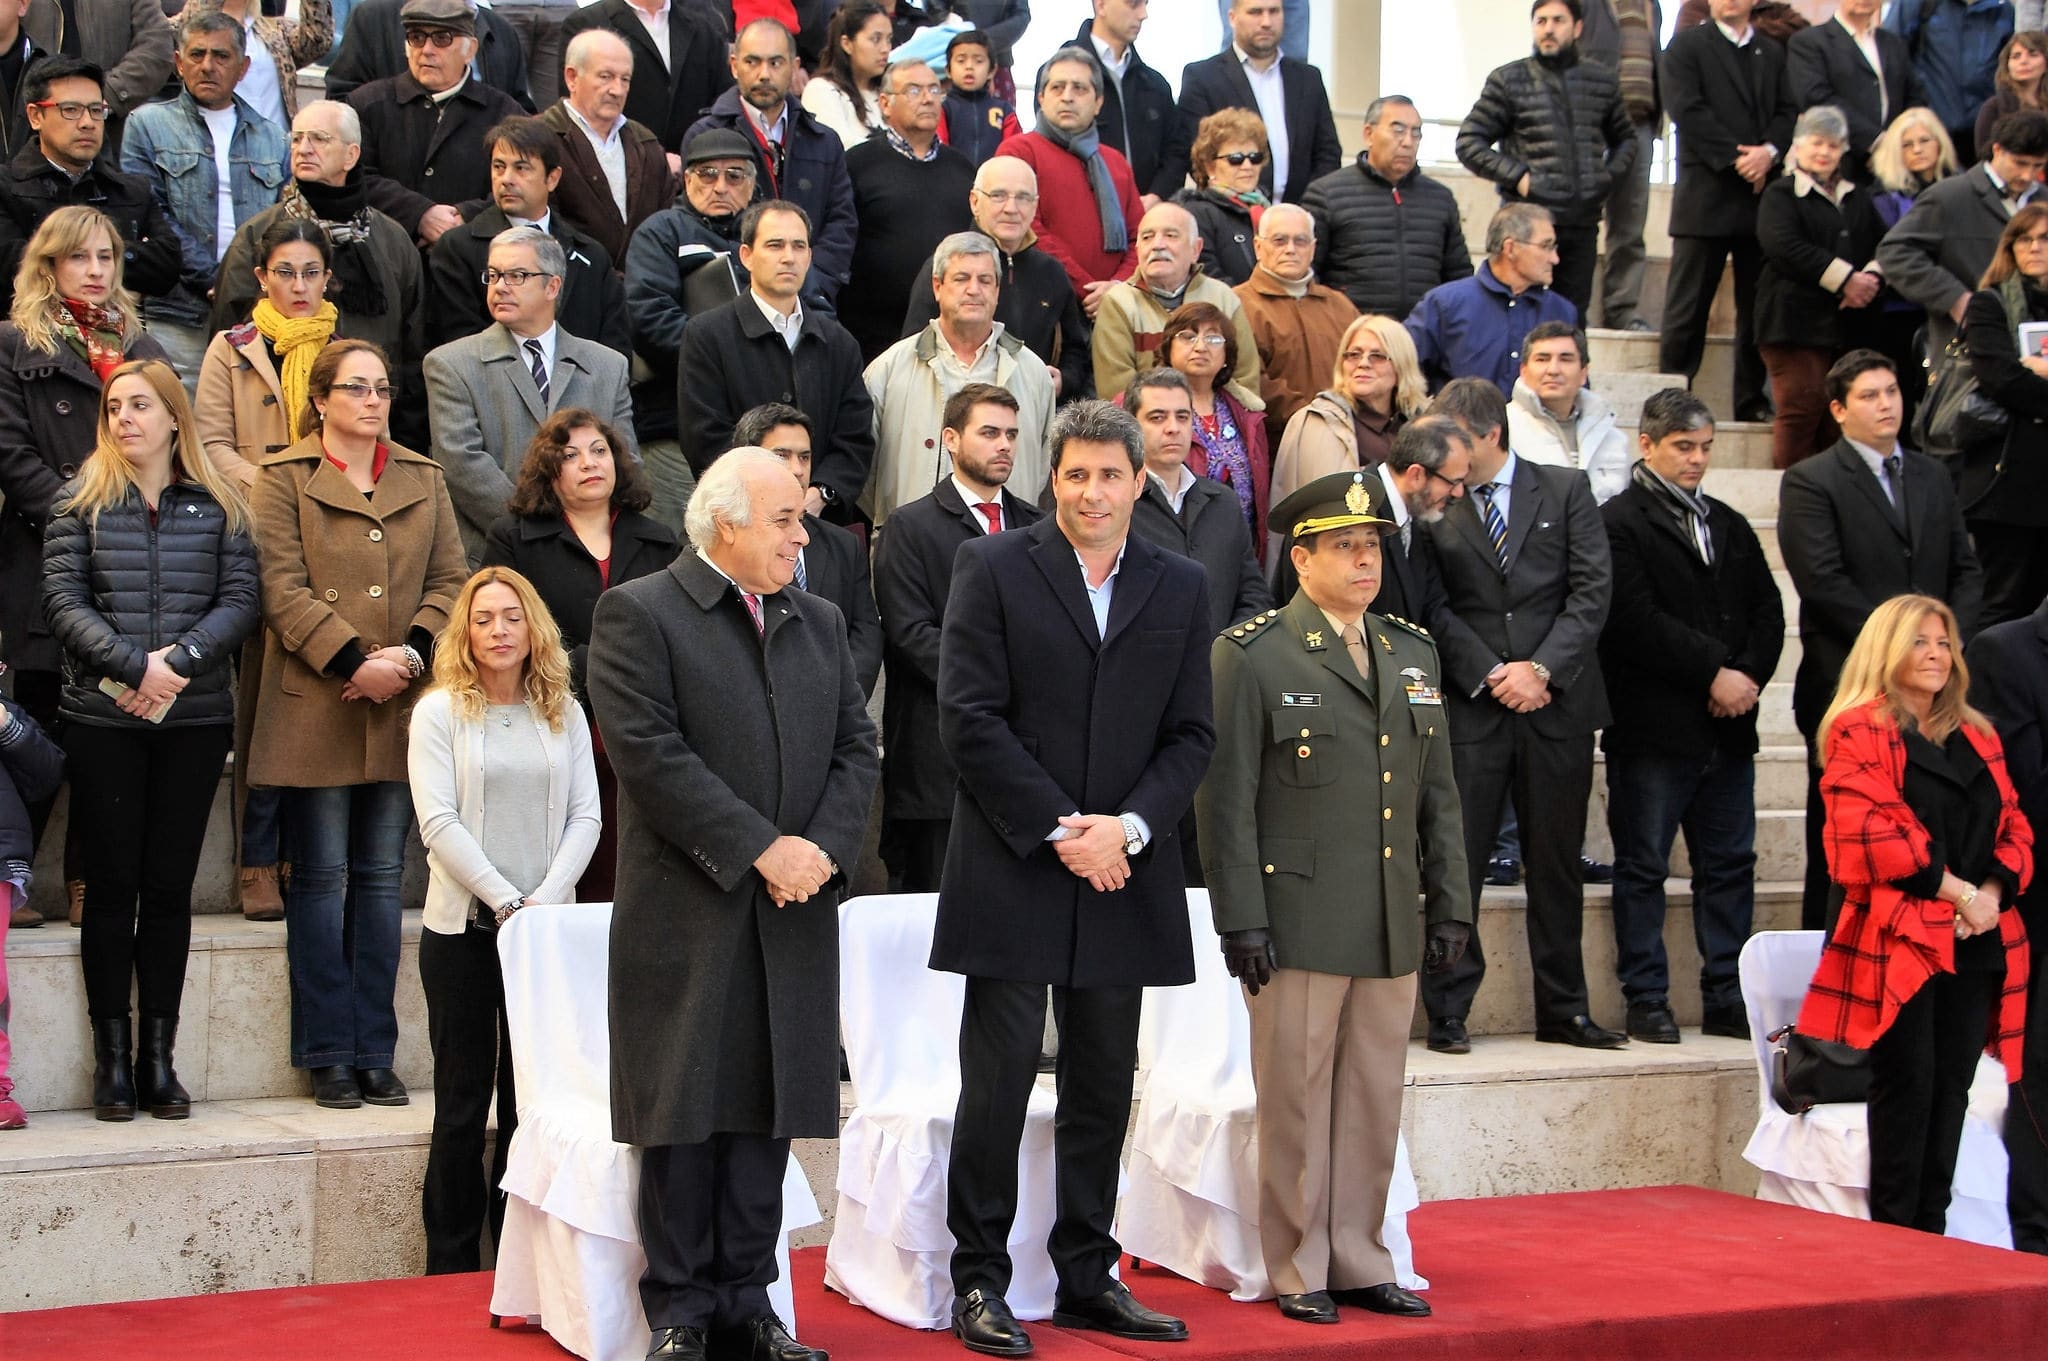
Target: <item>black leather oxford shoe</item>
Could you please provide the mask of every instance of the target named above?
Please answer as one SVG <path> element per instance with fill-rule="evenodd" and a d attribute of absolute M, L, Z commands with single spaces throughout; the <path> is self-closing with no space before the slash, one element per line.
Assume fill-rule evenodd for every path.
<path fill-rule="evenodd" d="M 1565 1022 L 1539 1025 L 1535 1037 L 1538 1042 L 1566 1044 L 1591 1049 L 1620 1049 L 1626 1047 L 1628 1040 L 1626 1036 L 1599 1026 L 1585 1015 L 1575 1015 Z"/>
<path fill-rule="evenodd" d="M 650 1349 L 647 1355 L 648 1361 L 705 1361 L 707 1354 L 706 1332 L 702 1329 L 691 1327 L 662 1327 L 654 1329 Z"/>
<path fill-rule="evenodd" d="M 1339 1321 L 1336 1303 L 1326 1290 L 1296 1294 L 1282 1294 L 1277 1297 L 1276 1304 L 1282 1314 L 1292 1320 L 1317 1324 L 1333 1324 Z"/>
<path fill-rule="evenodd" d="M 1434 1052 L 1450 1054 L 1466 1054 L 1471 1052 L 1471 1046 L 1466 1026 L 1463 1020 L 1458 1018 L 1443 1018 L 1429 1022 L 1427 1048 Z"/>
<path fill-rule="evenodd" d="M 1382 1314 L 1405 1317 L 1429 1317 L 1433 1312 L 1431 1306 L 1417 1295 L 1391 1282 L 1373 1286 L 1332 1292 L 1338 1302 Z"/>
<path fill-rule="evenodd" d="M 967 1349 L 981 1354 L 1002 1357 L 1020 1357 L 1030 1355 L 1034 1348 L 1030 1337 L 1017 1321 L 1002 1296 L 992 1291 L 977 1289 L 955 1300 L 952 1310 L 953 1331 Z"/>
<path fill-rule="evenodd" d="M 807 1346 L 794 1338 L 773 1313 L 760 1315 L 731 1329 L 721 1329 L 712 1335 L 708 1350 L 732 1361 L 829 1361 L 829 1352 Z"/>
<path fill-rule="evenodd" d="M 1666 1003 L 1651 1002 L 1629 1005 L 1626 1014 L 1626 1029 L 1629 1039 L 1661 1044 L 1678 1044 L 1682 1038 L 1671 1008 Z"/>
<path fill-rule="evenodd" d="M 1077 1301 L 1061 1301 L 1056 1297 L 1052 1321 L 1058 1326 L 1098 1331 L 1125 1338 L 1153 1341 L 1184 1341 L 1188 1335 L 1186 1324 L 1181 1320 L 1146 1308 L 1137 1302 L 1128 1287 L 1114 1281 L 1109 1289 L 1089 1299 Z"/>

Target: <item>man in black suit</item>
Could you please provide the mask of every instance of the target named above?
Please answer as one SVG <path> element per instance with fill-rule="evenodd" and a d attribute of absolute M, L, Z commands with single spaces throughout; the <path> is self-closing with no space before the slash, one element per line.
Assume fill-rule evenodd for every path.
<path fill-rule="evenodd" d="M 1601 507 L 1614 567 L 1614 600 L 1600 644 L 1600 664 L 1614 713 L 1602 736 L 1608 786 L 1607 814 L 1615 847 L 1613 915 L 1618 972 L 1627 1004 L 1626 1029 L 1632 1039 L 1674 1044 L 1681 1038 L 1669 1001 L 1669 966 L 1664 946 L 1665 882 L 1672 845 L 1682 827 L 1691 864 L 1696 939 L 1702 944 L 1703 1033 L 1749 1038 L 1736 962 L 1754 921 L 1756 704 L 1783 651 L 1784 620 L 1781 599 L 1756 533 L 1739 512 L 1698 490 L 1710 462 L 1716 424 L 1706 402 L 1676 387 L 1654 394 L 1643 406 L 1631 481 Z"/>
<path fill-rule="evenodd" d="M 1049 984 L 1062 1029 L 1058 1062 L 1057 1217 L 1047 1244 L 1058 1281 L 1053 1322 L 1153 1342 L 1185 1339 L 1184 1323 L 1141 1307 L 1110 1274 L 1121 1251 L 1111 1234 L 1144 987 L 1185 984 L 1195 977 L 1177 830 L 1213 753 L 1207 590 L 1202 568 L 1128 532 L 1144 475 L 1142 437 L 1133 417 L 1110 403 L 1085 399 L 1060 410 L 1049 431 L 1056 514 L 1018 533 L 987 536 L 960 548 L 942 633 L 939 679 L 940 733 L 959 775 L 930 967 L 966 975 L 960 1044 L 961 1095 L 953 1132 L 947 1222 L 955 1236 L 953 1329 L 972 1351 L 1024 1356 L 1033 1345 L 1006 1305 L 1017 1182 L 1017 1152 L 1040 1049 Z"/>
<path fill-rule="evenodd" d="M 2048 601 L 2029 616 L 1989 627 L 1968 644 L 1966 655 L 1971 674 L 1970 701 L 1994 722 L 2003 745 L 2008 773 L 2017 790 L 2021 807 L 2033 827 L 2048 827 Z M 2015 1250 L 2048 1255 L 2048 968 L 2037 945 L 2035 965 L 2030 971 L 2022 1080 L 2009 1089 L 2004 1134 L 2009 1160 L 2007 1207 Z M 2037 874 L 2034 886 L 2016 900 L 2031 941 L 2048 940 L 2048 892 Z"/>
<path fill-rule="evenodd" d="M 438 240 L 428 258 L 429 307 L 424 318 L 429 349 L 481 331 L 492 323 L 483 280 L 492 239 L 513 225 L 534 225 L 546 231 L 562 245 L 567 264 L 555 315 L 558 323 L 572 335 L 595 340 L 620 352 L 630 361 L 633 356 L 623 285 L 603 248 L 550 209 L 550 198 L 561 177 L 560 141 L 541 121 L 524 115 L 506 119 L 486 134 L 492 200 Z"/>
<path fill-rule="evenodd" d="M 844 617 L 856 675 L 864 694 L 872 695 L 883 661 L 883 636 L 872 588 L 865 544 L 852 530 L 829 524 L 808 513 L 803 518 L 809 541 L 796 557 L 794 586 L 833 603 Z M 782 458 L 807 492 L 811 484 L 813 421 L 804 411 L 780 402 L 763 404 L 744 413 L 733 427 L 733 447 L 762 447 Z"/>
<path fill-rule="evenodd" d="M 1899 444 L 1902 402 L 1893 361 L 1873 349 L 1856 349 L 1837 360 L 1826 377 L 1831 412 L 1843 436 L 1828 450 L 1794 465 L 1781 480 L 1777 537 L 1798 597 L 1802 657 L 1794 680 L 1793 713 L 1809 749 L 1803 927 L 1830 928 L 1835 914 L 1822 840 L 1826 812 L 1819 793 L 1818 736 L 1847 656 L 1871 611 L 1895 594 L 1918 593 L 1942 599 L 1952 607 L 1965 641 L 1974 635 L 1982 604 L 1983 580 L 1948 473 L 1940 464 Z"/>
<path fill-rule="evenodd" d="M 890 892 L 931 892 L 939 889 L 957 782 L 953 764 L 939 740 L 938 682 L 941 634 L 958 547 L 978 537 L 1037 523 L 1042 512 L 1005 488 L 1014 466 L 1020 403 L 1007 389 L 991 384 L 967 384 L 947 400 L 941 437 L 953 471 L 924 496 L 898 507 L 876 534 L 872 587 L 880 610 L 889 683 L 884 692 L 883 820 L 879 850 L 888 869 Z"/>
<path fill-rule="evenodd" d="M 1839 0 L 1832 22 L 1821 22 L 1794 34 L 1787 45 L 1788 77 L 1796 107 L 1802 110 L 1824 104 L 1841 108 L 1849 123 L 1850 143 L 1843 162 L 1843 173 L 1862 183 L 1872 145 L 1896 115 L 1909 108 L 1927 105 L 1928 97 L 1905 40 L 1879 23 L 1882 0 Z"/>
<path fill-rule="evenodd" d="M 1665 105 L 1679 133 L 1679 170 L 1670 210 L 1673 246 L 1660 339 L 1660 371 L 1695 377 L 1704 353 L 1709 313 L 1726 264 L 1732 255 L 1735 270 L 1736 344 L 1733 402 L 1738 420 L 1769 420 L 1762 362 L 1753 342 L 1752 311 L 1762 255 L 1755 236 L 1758 197 L 1776 173 L 1780 156 L 1791 147 L 1795 106 L 1786 80 L 1784 48 L 1749 24 L 1753 0 L 1712 0 L 1712 20 L 1679 33 L 1667 48 L 1661 72 Z"/>
<path fill-rule="evenodd" d="M 1507 447 L 1505 399 L 1487 378 L 1460 378 L 1445 386 L 1431 408 L 1461 425 L 1471 448 L 1467 492 L 1430 530 L 1449 601 L 1449 614 L 1438 634 L 1474 900 L 1478 900 L 1505 808 L 1512 799 L 1525 849 L 1528 936 L 1534 978 L 1537 1040 L 1593 1048 L 1621 1048 L 1627 1039 L 1591 1020 L 1580 943 L 1583 916 L 1582 847 L 1593 768 L 1593 734 L 1608 720 L 1608 701 L 1595 653 L 1614 585 L 1605 530 L 1584 474 L 1518 459 Z M 1422 979 L 1431 1050 L 1469 1053 L 1466 1018 L 1487 966 L 1476 927 L 1469 948 L 1449 969 Z"/>
<path fill-rule="evenodd" d="M 360 86 L 407 70 L 405 41 L 400 12 L 405 0 L 358 0 L 350 12 L 336 53 L 325 74 L 326 97 L 339 101 Z M 528 90 L 527 65 L 515 30 L 487 7 L 475 6 L 477 49 L 473 61 L 479 79 L 511 96 L 527 114 L 536 111 Z"/>
<path fill-rule="evenodd" d="M 1098 68 L 1098 85 L 1103 97 L 1095 126 L 1104 146 L 1114 147 L 1128 159 L 1145 210 L 1178 192 L 1183 185 L 1187 167 L 1170 156 L 1179 129 L 1173 91 L 1163 75 L 1145 63 L 1134 47 L 1147 15 L 1147 0 L 1092 0 L 1092 18 L 1084 21 L 1073 42 L 1094 54 Z"/>
<path fill-rule="evenodd" d="M 1471 466 L 1469 445 L 1458 423 L 1446 416 L 1428 415 L 1409 422 L 1398 432 L 1377 472 L 1387 492 L 1386 515 L 1394 524 L 1383 532 L 1383 580 L 1373 604 L 1373 613 L 1404 619 L 1439 635 L 1445 628 L 1450 607 L 1428 527 L 1442 522 L 1450 505 L 1464 496 Z"/>
<path fill-rule="evenodd" d="M 1282 0 L 1231 0 L 1228 16 L 1231 42 L 1221 53 L 1184 67 L 1178 107 L 1179 125 L 1170 167 L 1186 175 L 1191 146 L 1202 119 L 1224 108 L 1239 108 L 1256 112 L 1266 124 L 1270 153 L 1261 174 L 1261 189 L 1275 201 L 1298 203 L 1312 180 L 1337 170 L 1343 164 L 1342 148 L 1322 74 L 1315 66 L 1280 53 L 1284 21 Z"/>
<path fill-rule="evenodd" d="M 685 132 L 733 81 L 728 60 L 729 37 L 700 5 L 700 0 L 670 0 L 666 7 L 667 47 L 665 54 L 630 0 L 600 0 L 571 13 L 561 24 L 562 47 L 585 29 L 602 26 L 614 31 L 633 49 L 635 78 L 625 100 L 624 116 L 653 130 L 664 147 L 670 149 L 672 169 L 681 174 L 679 156 Z"/>

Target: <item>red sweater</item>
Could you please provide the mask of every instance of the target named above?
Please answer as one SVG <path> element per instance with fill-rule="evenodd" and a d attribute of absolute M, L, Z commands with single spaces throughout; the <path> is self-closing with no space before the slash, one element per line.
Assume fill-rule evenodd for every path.
<path fill-rule="evenodd" d="M 1034 132 L 1005 138 L 995 154 L 1016 157 L 1033 166 L 1038 180 L 1038 214 L 1033 226 L 1039 247 L 1061 263 L 1079 296 L 1091 282 L 1128 280 L 1136 265 L 1135 242 L 1142 213 L 1140 195 L 1127 159 L 1111 147 L 1101 149 L 1124 210 L 1129 249 L 1115 255 L 1102 248 L 1102 227 L 1085 162 Z"/>

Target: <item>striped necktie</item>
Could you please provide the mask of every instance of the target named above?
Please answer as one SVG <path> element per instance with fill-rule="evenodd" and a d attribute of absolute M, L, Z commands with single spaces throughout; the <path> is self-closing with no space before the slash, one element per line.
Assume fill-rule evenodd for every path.
<path fill-rule="evenodd" d="M 1508 566 L 1507 543 L 1507 527 L 1494 499 L 1498 483 L 1485 483 L 1471 489 L 1480 497 L 1483 507 L 1483 522 L 1486 534 L 1495 549 L 1501 569 L 1505 575 Z"/>
<path fill-rule="evenodd" d="M 549 380 L 541 345 L 538 339 L 526 339 L 523 344 L 530 357 L 531 372 L 544 409 L 548 406 L 550 398 Z"/>

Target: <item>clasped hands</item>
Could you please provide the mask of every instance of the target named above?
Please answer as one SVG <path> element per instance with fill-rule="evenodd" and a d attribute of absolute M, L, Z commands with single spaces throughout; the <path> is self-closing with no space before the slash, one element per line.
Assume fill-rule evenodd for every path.
<path fill-rule="evenodd" d="M 1955 903 L 1956 917 L 1955 932 L 1958 940 L 1994 931 L 1998 929 L 2002 890 L 2001 882 L 1993 878 L 1980 885 L 1973 885 L 1951 872 L 1944 871 L 1943 882 L 1937 897 Z"/>
<path fill-rule="evenodd" d="M 801 836 L 781 835 L 753 862 L 753 867 L 761 874 L 777 907 L 783 907 L 792 902 L 804 902 L 821 890 L 836 874 L 836 867 L 825 851 L 815 843 Z"/>
<path fill-rule="evenodd" d="M 365 698 L 379 705 L 402 693 L 413 679 L 403 647 L 387 646 L 370 654 L 343 686 L 342 697 L 346 702 Z"/>
<path fill-rule="evenodd" d="M 1760 694 L 1760 688 L 1752 677 L 1736 669 L 1721 667 L 1711 682 L 1707 706 L 1710 716 L 1718 718 L 1737 717 L 1748 713 L 1756 707 Z"/>
<path fill-rule="evenodd" d="M 1513 713 L 1529 713 L 1546 706 L 1552 698 L 1548 682 L 1536 674 L 1529 661 L 1514 661 L 1497 664 L 1486 676 L 1485 683 L 1494 698 Z"/>
<path fill-rule="evenodd" d="M 1051 843 L 1063 864 L 1069 871 L 1084 879 L 1098 892 L 1120 890 L 1128 882 L 1130 870 L 1125 848 L 1125 836 L 1121 818 L 1111 815 L 1075 814 L 1059 818 L 1058 824 L 1070 834 Z"/>
<path fill-rule="evenodd" d="M 138 686 L 127 689 L 115 702 L 122 712 L 134 717 L 145 718 L 175 698 L 189 683 L 189 678 L 180 675 L 169 667 L 166 658 L 171 649 L 171 645 L 148 653 L 144 677 Z"/>

